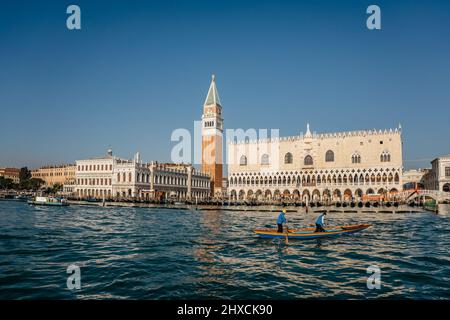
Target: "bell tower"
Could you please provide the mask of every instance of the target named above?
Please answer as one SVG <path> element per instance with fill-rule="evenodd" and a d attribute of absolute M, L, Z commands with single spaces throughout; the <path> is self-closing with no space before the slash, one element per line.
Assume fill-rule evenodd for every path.
<path fill-rule="evenodd" d="M 203 108 L 202 123 L 202 157 L 201 168 L 202 172 L 210 174 L 211 180 L 211 191 L 213 196 L 222 191 L 222 174 L 223 166 L 222 149 L 223 127 L 222 108 L 217 89 L 214 75 L 212 75 L 212 79 Z"/>

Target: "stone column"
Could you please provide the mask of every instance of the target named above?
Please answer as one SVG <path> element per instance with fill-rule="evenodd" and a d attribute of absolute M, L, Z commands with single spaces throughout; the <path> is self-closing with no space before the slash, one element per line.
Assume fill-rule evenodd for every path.
<path fill-rule="evenodd" d="M 149 184 L 150 182 L 150 190 L 153 191 L 154 189 L 155 170 L 155 165 L 152 163 L 151 163 L 149 168 L 150 170 L 150 176 L 149 180 L 150 178 Z"/>
<path fill-rule="evenodd" d="M 192 166 L 188 166 L 187 169 L 188 176 L 187 179 L 187 191 L 186 198 L 190 200 L 192 196 L 192 178 L 193 168 Z"/>

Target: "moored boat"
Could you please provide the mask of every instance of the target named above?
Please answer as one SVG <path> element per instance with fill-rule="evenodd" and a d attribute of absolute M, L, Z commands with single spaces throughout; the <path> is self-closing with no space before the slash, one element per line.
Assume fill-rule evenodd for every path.
<path fill-rule="evenodd" d="M 259 237 L 264 238 L 276 238 L 285 239 L 287 235 L 288 239 L 314 239 L 328 237 L 339 236 L 345 234 L 349 234 L 362 231 L 372 226 L 369 224 L 361 224 L 359 225 L 354 225 L 332 226 L 326 227 L 326 232 L 315 232 L 315 227 L 299 228 L 293 229 L 289 229 L 289 232 L 278 233 L 275 228 L 269 229 L 258 229 L 254 230 L 255 234 Z"/>
<path fill-rule="evenodd" d="M 58 206 L 67 206 L 69 205 L 65 199 L 63 198 L 49 197 L 37 196 L 32 200 L 28 201 L 28 204 L 33 205 L 39 205 Z"/>
<path fill-rule="evenodd" d="M 19 201 L 27 201 L 31 198 L 30 197 L 26 195 L 20 194 L 21 195 L 16 195 L 14 198 L 14 200 Z"/>

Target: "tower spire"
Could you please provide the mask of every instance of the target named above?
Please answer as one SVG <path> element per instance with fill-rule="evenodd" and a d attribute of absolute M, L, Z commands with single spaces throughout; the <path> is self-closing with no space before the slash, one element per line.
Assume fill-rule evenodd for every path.
<path fill-rule="evenodd" d="M 307 128 L 305 136 L 307 137 L 311 137 L 312 135 L 310 130 L 310 126 L 308 122 L 307 124 Z"/>
<path fill-rule="evenodd" d="M 217 105 L 221 106 L 221 104 L 218 92 L 216 85 L 215 79 L 215 75 L 213 73 L 211 82 L 206 99 L 204 105 Z"/>

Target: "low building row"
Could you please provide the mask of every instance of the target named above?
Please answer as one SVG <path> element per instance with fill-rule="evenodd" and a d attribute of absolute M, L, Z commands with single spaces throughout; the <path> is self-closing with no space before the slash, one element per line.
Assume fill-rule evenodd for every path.
<path fill-rule="evenodd" d="M 75 186 L 74 195 L 80 198 L 129 198 L 145 200 L 156 199 L 172 199 L 176 200 L 205 199 L 210 196 L 211 187 L 209 175 L 197 171 L 192 165 L 184 164 L 173 164 L 153 162 L 147 163 L 142 162 L 138 152 L 132 160 L 124 159 L 114 156 L 111 149 L 106 156 L 76 161 L 75 180 Z"/>
<path fill-rule="evenodd" d="M 20 169 L 16 168 L 8 168 L 4 167 L 6 168 L 0 168 L 0 177 L 4 177 L 3 178 L 12 180 L 13 183 L 19 183 L 19 181 Z"/>
<path fill-rule="evenodd" d="M 45 166 L 31 171 L 32 178 L 42 178 L 45 187 L 51 187 L 57 184 L 63 185 L 63 194 L 83 198 L 107 198 L 164 199 L 171 198 L 176 200 L 205 199 L 211 196 L 210 176 L 197 170 L 192 165 L 154 162 L 143 163 L 138 152 L 132 160 L 115 157 L 110 149 L 105 156 L 77 161 L 73 164 L 67 164 L 56 166 Z M 232 173 L 229 178 L 223 178 L 223 197 L 238 199 L 262 196 L 261 188 L 265 188 L 264 197 L 269 198 L 289 194 L 302 198 L 306 196 L 313 197 L 316 193 L 319 197 L 360 197 L 364 194 L 369 194 L 401 190 L 420 189 L 436 190 L 450 192 L 450 155 L 434 158 L 431 168 L 404 171 L 400 175 L 400 168 L 383 168 L 362 174 L 359 168 L 330 173 L 308 172 L 302 175 L 303 169 L 297 174 L 272 176 L 265 173 L 261 176 L 257 175 L 237 175 Z M 19 182 L 20 168 L 0 168 L 0 176 Z M 306 187 L 315 187 L 309 195 Z M 350 185 L 340 194 L 343 185 Z M 300 188 L 304 189 L 300 194 Z"/>
<path fill-rule="evenodd" d="M 52 187 L 58 184 L 63 186 L 63 193 L 67 195 L 71 195 L 75 190 L 75 177 L 76 165 L 72 164 L 53 165 L 45 166 L 31 170 L 31 174 L 32 178 L 38 178 L 44 181 L 44 187 Z"/>

